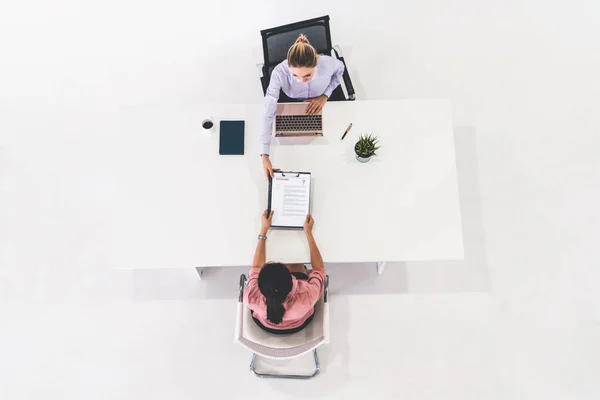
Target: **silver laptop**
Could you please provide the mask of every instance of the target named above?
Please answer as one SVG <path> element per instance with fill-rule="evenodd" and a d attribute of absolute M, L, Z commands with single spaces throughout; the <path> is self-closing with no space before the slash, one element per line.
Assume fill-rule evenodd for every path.
<path fill-rule="evenodd" d="M 322 122 L 322 113 L 307 115 L 306 110 L 308 103 L 303 102 L 301 103 L 281 103 L 277 105 L 275 123 L 275 135 L 278 137 L 285 137 L 310 136 L 323 135 Z"/>

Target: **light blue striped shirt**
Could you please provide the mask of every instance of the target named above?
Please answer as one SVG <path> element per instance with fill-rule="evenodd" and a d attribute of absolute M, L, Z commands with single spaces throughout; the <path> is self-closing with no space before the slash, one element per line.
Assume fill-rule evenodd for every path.
<path fill-rule="evenodd" d="M 280 92 L 280 89 L 291 98 L 303 100 L 316 97 L 324 94 L 329 98 L 334 89 L 340 84 L 344 70 L 344 64 L 340 61 L 329 56 L 321 55 L 320 54 L 313 79 L 305 83 L 300 82 L 291 72 L 288 65 L 287 60 L 282 62 L 275 67 L 271 75 L 270 83 L 265 95 L 264 112 L 262 128 L 260 136 L 260 154 L 270 154 L 270 147 L 277 104 Z"/>

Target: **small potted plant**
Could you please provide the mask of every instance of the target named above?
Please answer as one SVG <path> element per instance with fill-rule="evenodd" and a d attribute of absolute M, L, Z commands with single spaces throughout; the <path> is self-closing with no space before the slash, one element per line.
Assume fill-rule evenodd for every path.
<path fill-rule="evenodd" d="M 361 135 L 358 141 L 355 145 L 355 149 L 356 157 L 359 162 L 365 163 L 369 161 L 372 156 L 376 155 L 376 151 L 380 148 L 379 143 L 379 138 L 370 134 L 368 135 Z"/>

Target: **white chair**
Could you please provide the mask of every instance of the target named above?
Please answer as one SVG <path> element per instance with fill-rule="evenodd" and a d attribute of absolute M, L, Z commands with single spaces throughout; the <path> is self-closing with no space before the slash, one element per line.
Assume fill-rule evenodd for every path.
<path fill-rule="evenodd" d="M 328 292 L 329 276 L 326 277 L 323 294 L 316 305 L 313 320 L 308 326 L 298 333 L 287 335 L 276 335 L 263 331 L 253 320 L 250 310 L 244 300 L 244 292 L 246 285 L 246 276 L 242 274 L 240 280 L 239 293 L 234 341 L 249 349 L 253 354 L 249 369 L 258 377 L 267 378 L 309 379 L 318 375 L 320 371 L 319 361 L 316 348 L 329 341 L 329 315 Z M 316 370 L 310 375 L 294 375 L 257 372 L 255 368 L 256 356 L 279 360 L 296 358 L 312 351 Z"/>

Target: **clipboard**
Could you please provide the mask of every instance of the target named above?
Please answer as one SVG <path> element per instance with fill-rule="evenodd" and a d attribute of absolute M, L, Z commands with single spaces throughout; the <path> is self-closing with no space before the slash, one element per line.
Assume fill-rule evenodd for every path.
<path fill-rule="evenodd" d="M 299 229 L 303 228 L 306 215 L 310 213 L 311 207 L 311 185 L 312 181 L 310 172 L 274 171 L 274 177 L 269 179 L 268 200 L 268 205 L 266 209 L 275 211 L 271 227 L 278 228 Z"/>

